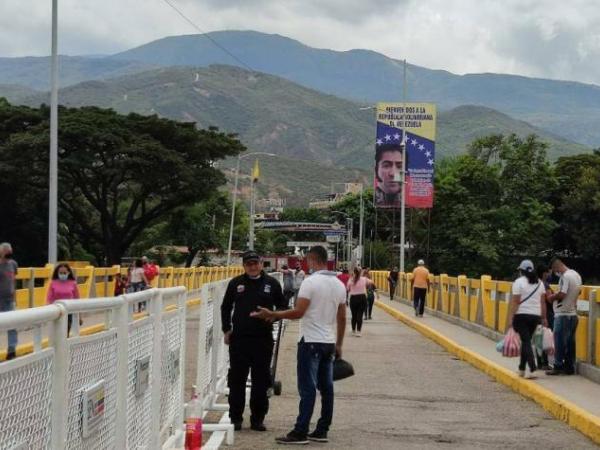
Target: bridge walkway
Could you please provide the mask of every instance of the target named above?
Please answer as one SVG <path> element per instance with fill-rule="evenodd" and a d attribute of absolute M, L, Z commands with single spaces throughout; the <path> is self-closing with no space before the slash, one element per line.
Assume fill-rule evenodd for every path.
<path fill-rule="evenodd" d="M 587 449 L 598 448 L 590 439 L 552 416 L 542 408 L 444 349 L 414 329 L 400 322 L 379 308 L 375 308 L 373 320 L 365 322 L 362 338 L 347 336 L 344 348 L 344 357 L 353 363 L 356 373 L 354 377 L 336 383 L 336 406 L 329 444 L 316 444 L 328 449 L 482 449 L 551 449 L 568 448 Z M 298 399 L 295 376 L 297 323 L 291 323 L 284 338 L 280 362 L 280 378 L 283 383 L 283 395 L 273 398 L 266 424 L 269 430 L 265 433 L 249 431 L 247 416 L 244 429 L 236 434 L 235 449 L 269 449 L 280 448 L 273 439 L 291 429 L 297 413 Z M 434 317 L 424 317 L 423 323 L 443 326 Z M 411 310 L 393 301 L 393 306 L 406 312 Z M 493 342 L 488 340 L 488 345 L 493 350 Z M 471 333 L 474 340 L 480 337 Z M 561 378 L 566 384 L 572 381 Z"/>

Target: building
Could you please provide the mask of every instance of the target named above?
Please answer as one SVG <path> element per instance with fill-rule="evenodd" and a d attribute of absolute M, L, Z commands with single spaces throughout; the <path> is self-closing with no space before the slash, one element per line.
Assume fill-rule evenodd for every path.
<path fill-rule="evenodd" d="M 341 192 L 334 192 L 332 183 L 332 193 L 328 194 L 320 199 L 316 199 L 308 204 L 310 208 L 321 209 L 326 209 L 330 208 L 337 203 L 343 200 L 347 196 L 353 194 L 359 194 L 361 191 L 363 185 L 360 183 L 338 183 L 344 186 L 344 190 Z"/>

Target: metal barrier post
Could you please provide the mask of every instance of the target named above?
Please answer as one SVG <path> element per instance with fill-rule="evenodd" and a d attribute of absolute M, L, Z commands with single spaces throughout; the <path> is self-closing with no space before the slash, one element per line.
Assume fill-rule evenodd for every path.
<path fill-rule="evenodd" d="M 590 293 L 588 301 L 589 305 L 588 322 L 588 334 L 587 339 L 588 349 L 587 362 L 591 364 L 600 364 L 600 361 L 596 361 L 596 333 L 598 332 L 597 327 L 597 319 L 600 319 L 600 304 L 597 302 L 600 289 L 592 289 Z"/>
<path fill-rule="evenodd" d="M 66 394 L 68 357 L 67 334 L 67 319 L 68 315 L 66 309 L 61 304 L 56 304 L 56 307 L 60 308 L 60 317 L 54 321 L 51 336 L 55 352 L 52 391 L 52 448 L 56 450 L 64 449 L 66 444 L 66 429 L 65 412 L 68 408 Z"/>
<path fill-rule="evenodd" d="M 128 326 L 130 314 L 130 306 L 126 300 L 116 312 L 115 324 L 117 328 L 117 349 L 118 355 L 117 378 L 118 382 L 117 387 L 117 411 L 116 434 L 116 443 L 118 447 L 125 448 L 127 440 L 127 411 L 128 377 L 128 344 Z"/>
<path fill-rule="evenodd" d="M 152 316 L 154 325 L 153 346 L 154 351 L 152 357 L 152 368 L 151 372 L 152 382 L 152 401 L 151 428 L 153 432 L 150 438 L 150 448 L 155 449 L 160 448 L 159 435 L 160 437 L 160 414 L 161 386 L 160 381 L 161 377 L 162 351 L 162 335 L 161 331 L 163 306 L 162 292 L 159 290 L 150 303 Z"/>
<path fill-rule="evenodd" d="M 28 294 L 28 307 L 32 309 L 35 305 L 35 269 L 30 267 L 29 271 L 30 275 L 28 281 L 27 280 Z"/>

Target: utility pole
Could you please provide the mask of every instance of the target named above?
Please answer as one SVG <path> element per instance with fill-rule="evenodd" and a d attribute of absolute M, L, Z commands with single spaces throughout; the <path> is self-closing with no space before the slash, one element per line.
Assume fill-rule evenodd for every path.
<path fill-rule="evenodd" d="M 360 187 L 360 208 L 359 231 L 359 244 L 358 244 L 360 251 L 360 255 L 359 262 L 361 267 L 364 266 L 364 236 L 363 238 L 364 230 L 364 212 L 363 189 L 363 185 L 361 182 Z"/>
<path fill-rule="evenodd" d="M 48 212 L 49 216 L 48 229 L 48 262 L 52 264 L 56 263 L 57 259 L 58 221 L 58 112 L 58 62 L 57 39 L 57 0 L 52 0 L 52 21 L 51 44 L 51 88 L 50 111 L 50 134 L 49 167 L 49 208 Z"/>
<path fill-rule="evenodd" d="M 237 194 L 240 165 L 241 158 L 238 155 L 235 177 L 233 193 L 232 204 L 231 221 L 230 225 L 228 245 L 227 260 L 227 267 L 229 267 L 231 263 L 232 242 L 235 217 L 235 213 Z"/>
<path fill-rule="evenodd" d="M 249 250 L 254 250 L 255 230 L 254 231 L 255 225 L 254 221 L 255 209 L 255 190 L 256 192 L 254 179 L 251 184 L 250 212 L 249 238 Z"/>
<path fill-rule="evenodd" d="M 406 60 L 405 58 L 403 69 L 403 99 L 402 130 L 402 165 L 401 184 L 402 188 L 401 207 L 401 219 L 400 242 L 400 264 L 399 262 L 400 272 L 405 272 L 405 225 L 406 213 L 405 215 L 406 207 L 406 67 Z"/>
<path fill-rule="evenodd" d="M 349 269 L 352 269 L 354 267 L 353 256 L 352 248 L 353 234 L 353 219 L 351 218 L 347 218 L 347 224 L 348 246 L 348 255 Z"/>

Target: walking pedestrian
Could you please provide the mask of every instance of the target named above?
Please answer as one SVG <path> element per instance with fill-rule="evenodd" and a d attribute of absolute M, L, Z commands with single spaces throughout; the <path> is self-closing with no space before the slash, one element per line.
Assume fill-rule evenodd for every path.
<path fill-rule="evenodd" d="M 415 316 L 419 317 L 423 317 L 427 294 L 430 289 L 429 270 L 426 268 L 424 259 L 418 259 L 418 266 L 413 271 L 413 276 L 411 280 L 411 290 L 413 294 L 413 304 L 415 311 Z"/>
<path fill-rule="evenodd" d="M 60 263 L 55 268 L 53 272 L 51 281 L 48 288 L 47 297 L 47 304 L 53 304 L 55 301 L 60 300 L 79 299 L 80 297 L 76 280 L 72 270 L 68 264 L 64 263 Z M 68 314 L 68 326 L 67 330 L 69 335 L 72 324 L 72 314 Z"/>
<path fill-rule="evenodd" d="M 349 301 L 351 313 L 351 324 L 353 336 L 361 337 L 361 333 L 363 321 L 363 315 L 367 307 L 367 287 L 369 284 L 373 284 L 372 281 L 361 275 L 361 271 L 357 266 L 353 272 L 353 277 L 348 281 L 347 288 L 350 297 Z"/>
<path fill-rule="evenodd" d="M 283 294 L 286 300 L 289 304 L 290 299 L 294 296 L 295 274 L 293 270 L 289 269 L 287 265 L 282 265 L 283 285 Z"/>
<path fill-rule="evenodd" d="M 298 297 L 298 294 L 300 287 L 306 276 L 306 274 L 302 267 L 299 263 L 297 263 L 295 271 L 294 280 L 294 304 Z"/>
<path fill-rule="evenodd" d="M 13 252 L 12 245 L 6 242 L 0 245 L 0 312 L 6 312 L 15 310 L 16 302 L 16 277 L 18 269 L 18 263 L 12 258 Z M 16 330 L 12 329 L 7 331 L 8 342 L 6 360 L 10 360 L 16 357 L 16 349 L 18 342 L 18 334 Z"/>
<path fill-rule="evenodd" d="M 129 275 L 129 288 L 130 292 L 138 292 L 144 290 L 149 286 L 149 282 L 144 272 L 143 263 L 142 259 L 136 259 Z"/>
<path fill-rule="evenodd" d="M 372 313 L 375 299 L 376 289 L 376 285 L 372 282 L 367 284 L 367 306 L 365 312 L 365 320 L 372 320 Z M 370 273 L 370 269 L 368 267 L 363 270 L 363 276 L 369 280 L 372 281 Z"/>
<path fill-rule="evenodd" d="M 114 296 L 119 296 L 126 292 L 125 291 L 127 283 L 127 278 L 123 277 L 121 273 L 117 273 L 115 276 L 115 281 Z"/>
<path fill-rule="evenodd" d="M 295 308 L 287 311 L 274 312 L 263 307 L 252 315 L 268 321 L 283 319 L 300 319 L 300 333 L 297 352 L 297 368 L 298 388 L 300 397 L 299 412 L 294 428 L 287 435 L 276 438 L 276 442 L 283 444 L 307 444 L 309 440 L 319 442 L 328 442 L 328 432 L 332 422 L 334 401 L 333 374 L 333 365 L 334 357 L 341 357 L 346 323 L 345 288 L 337 278 L 336 273 L 327 270 L 328 252 L 323 246 L 315 246 L 310 249 L 307 255 L 308 266 L 313 270 L 312 275 L 304 281 L 300 289 Z M 321 395 L 321 416 L 314 431 L 309 434 L 309 427 L 315 404 L 317 388 Z"/>
<path fill-rule="evenodd" d="M 242 255 L 244 274 L 233 278 L 228 284 L 221 308 L 222 326 L 225 344 L 229 345 L 230 367 L 228 376 L 229 396 L 229 415 L 236 431 L 242 427 L 246 398 L 245 392 L 247 380 L 250 372 L 252 381 L 250 399 L 251 421 L 251 429 L 257 431 L 267 431 L 264 423 L 269 407 L 267 392 L 271 384 L 270 366 L 273 352 L 273 342 L 272 323 L 259 320 L 250 315 L 260 307 L 270 311 L 274 308 L 284 309 L 288 307 L 279 282 L 264 272 L 260 256 L 255 251 L 249 250 Z"/>
<path fill-rule="evenodd" d="M 157 265 L 151 260 L 147 256 L 143 256 L 142 261 L 144 272 L 146 279 L 146 283 L 148 287 L 153 287 L 154 280 L 158 278 L 159 273 L 159 269 Z"/>
<path fill-rule="evenodd" d="M 520 277 L 512 284 L 512 298 L 509 315 L 509 324 L 519 335 L 521 339 L 521 354 L 518 369 L 519 376 L 526 377 L 526 366 L 530 367 L 526 378 L 533 378 L 536 370 L 536 364 L 532 344 L 532 337 L 538 325 L 543 322 L 547 327 L 546 312 L 546 296 L 544 284 L 538 277 L 533 264 L 530 260 L 523 260 L 518 267 Z"/>
<path fill-rule="evenodd" d="M 393 267 L 388 276 L 389 292 L 389 296 L 390 300 L 393 300 L 395 293 L 396 287 L 398 282 L 399 274 L 397 267 Z"/>
<path fill-rule="evenodd" d="M 578 324 L 577 305 L 578 298 L 581 290 L 582 281 L 581 277 L 575 270 L 569 269 L 563 261 L 559 258 L 554 258 L 551 264 L 552 271 L 560 276 L 559 285 L 559 291 L 551 295 L 549 300 L 553 302 L 555 316 L 554 321 L 555 357 L 555 363 L 553 369 L 546 372 L 549 375 L 574 375 L 576 367 L 576 332 Z"/>

